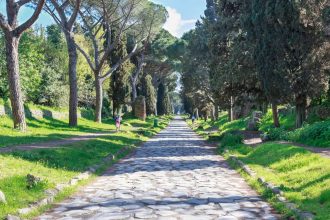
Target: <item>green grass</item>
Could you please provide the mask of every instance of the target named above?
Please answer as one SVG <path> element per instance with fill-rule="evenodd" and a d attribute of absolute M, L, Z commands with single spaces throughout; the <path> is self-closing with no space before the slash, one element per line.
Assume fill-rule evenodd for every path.
<path fill-rule="evenodd" d="M 213 121 L 209 119 L 205 121 L 201 119 L 195 121 L 195 125 L 196 126 L 192 127 L 192 123 L 190 118 L 186 118 L 186 120 L 189 126 L 193 128 L 193 130 L 200 135 L 204 136 L 204 138 L 214 141 L 219 141 L 225 136 L 235 131 L 238 131 L 245 130 L 249 117 L 244 118 L 236 120 L 229 122 L 228 119 L 228 113 L 225 112 L 221 113 L 218 120 L 214 121 Z M 213 134 L 208 134 L 211 132 Z"/>
<path fill-rule="evenodd" d="M 67 182 L 73 177 L 86 170 L 89 166 L 100 163 L 102 159 L 110 154 L 114 154 L 124 146 L 134 146 L 148 139 L 148 137 L 158 132 L 166 126 L 170 117 L 162 117 L 158 128 L 153 128 L 153 118 L 150 118 L 145 122 L 135 119 L 124 119 L 124 123 L 128 123 L 124 131 L 84 142 L 80 142 L 54 149 L 47 149 L 28 151 L 18 151 L 4 154 L 0 154 L 0 190 L 4 192 L 7 198 L 8 204 L 0 204 L 0 219 L 2 219 L 8 214 L 15 214 L 18 209 L 26 207 L 31 203 L 45 197 L 44 190 L 52 188 L 57 184 Z M 37 137 L 42 137 L 51 134 L 51 130 L 54 125 L 51 125 L 50 121 L 40 120 L 30 120 L 29 123 L 41 124 L 39 128 L 34 128 L 29 131 Z M 31 174 L 41 178 L 43 180 L 41 184 L 30 190 L 26 187 L 26 174 Z M 107 124 L 93 124 L 95 123 L 82 120 L 87 131 L 95 129 L 102 131 L 108 130 L 114 126 Z M 71 128 L 61 128 L 58 125 L 56 132 L 65 134 L 65 132 L 72 132 Z M 30 141 L 28 134 L 21 134 L 20 140 L 24 141 L 25 138 Z M 11 130 L 13 137 L 20 133 Z M 46 140 L 46 137 L 41 139 L 34 139 L 39 141 Z M 83 132 L 76 128 L 75 132 Z M 94 125 L 98 127 L 93 128 Z"/>
<path fill-rule="evenodd" d="M 78 123 L 79 125 L 76 127 L 68 127 L 68 120 L 46 119 L 35 119 L 31 118 L 27 119 L 28 128 L 26 132 L 23 133 L 19 131 L 12 128 L 12 119 L 7 116 L 0 116 L 0 147 L 12 145 L 26 144 L 58 139 L 66 138 L 87 133 L 94 133 L 103 132 L 103 133 L 115 130 L 115 128 L 113 120 L 105 120 L 102 124 L 93 122 L 93 121 L 81 118 Z"/>
<path fill-rule="evenodd" d="M 294 130 L 295 126 L 295 115 L 291 113 L 286 114 L 288 115 L 283 115 L 279 114 L 279 119 L 281 127 L 282 128 L 285 130 L 289 131 L 290 130 Z M 268 132 L 270 130 L 274 128 L 272 111 L 273 110 L 269 109 L 266 114 L 262 117 L 260 124 L 259 130 L 264 132 Z"/>
<path fill-rule="evenodd" d="M 330 211 L 330 163 L 329 159 L 321 157 L 318 155 L 298 147 L 291 145 L 283 145 L 272 143 L 267 143 L 255 148 L 248 147 L 243 145 L 239 145 L 228 147 L 229 153 L 235 155 L 246 164 L 247 164 L 256 172 L 258 176 L 264 178 L 275 185 L 280 186 L 286 198 L 296 204 L 299 209 L 308 211 L 313 213 L 316 215 L 316 219 L 328 219 Z M 224 155 L 228 157 L 228 154 Z"/>

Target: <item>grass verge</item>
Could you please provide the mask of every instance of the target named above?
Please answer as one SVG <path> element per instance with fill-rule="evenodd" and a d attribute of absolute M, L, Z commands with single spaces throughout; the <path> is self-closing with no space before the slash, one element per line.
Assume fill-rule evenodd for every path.
<path fill-rule="evenodd" d="M 330 208 L 330 166 L 329 159 L 323 158 L 318 155 L 298 147 L 291 145 L 281 145 L 273 143 L 267 143 L 255 148 L 248 147 L 243 145 L 238 145 L 231 147 L 226 147 L 230 152 L 223 155 L 228 159 L 229 154 L 233 154 L 255 171 L 258 177 L 262 177 L 268 182 L 280 187 L 283 192 L 285 197 L 290 201 L 296 204 L 299 209 L 308 211 L 316 215 L 316 219 L 325 220 L 329 218 Z M 292 215 L 273 199 L 272 195 L 267 196 L 277 209 L 288 216 Z M 262 194 L 269 194 L 269 192 L 262 192 L 265 190 L 253 179 L 244 175 L 251 184 Z M 223 152 L 223 147 L 219 150 Z"/>

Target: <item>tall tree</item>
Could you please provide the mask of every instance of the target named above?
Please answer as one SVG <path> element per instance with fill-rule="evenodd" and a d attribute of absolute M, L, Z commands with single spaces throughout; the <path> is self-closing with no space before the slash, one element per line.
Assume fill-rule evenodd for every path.
<path fill-rule="evenodd" d="M 92 46 L 92 56 L 89 55 L 91 51 L 86 51 L 77 44 L 78 49 L 86 59 L 94 74 L 95 80 L 96 99 L 95 106 L 95 121 L 100 122 L 102 117 L 101 112 L 102 108 L 103 92 L 102 86 L 105 80 L 111 77 L 114 71 L 134 55 L 143 50 L 145 41 L 150 38 L 150 25 L 156 25 L 150 20 L 155 19 L 147 12 L 152 11 L 147 8 L 155 6 L 146 0 L 132 0 L 122 1 L 118 0 L 109 2 L 103 0 L 99 2 L 98 1 L 85 3 L 79 12 L 82 23 L 82 27 L 86 36 L 90 39 Z M 109 55 L 115 48 L 124 33 L 134 36 L 135 45 L 128 55 L 109 68 L 106 67 L 105 63 Z M 107 41 L 106 45 L 104 45 L 104 35 L 112 36 L 111 35 L 113 28 L 117 28 L 116 35 L 113 41 Z M 164 16 L 161 14 L 157 14 L 157 16 Z"/>
<path fill-rule="evenodd" d="M 294 21 L 297 15 L 297 11 L 292 6 L 291 1 L 272 1 L 254 0 L 251 6 L 249 21 L 248 32 L 255 45 L 254 58 L 258 75 L 262 85 L 262 88 L 268 100 L 272 105 L 274 127 L 280 127 L 277 109 L 277 106 L 287 100 L 290 93 L 290 87 L 288 78 L 289 74 L 287 68 L 285 68 L 286 46 L 290 39 L 287 39 L 287 35 L 283 34 L 284 29 L 289 29 L 290 27 L 287 23 L 291 17 Z M 289 18 L 282 21 L 279 15 Z"/>
<path fill-rule="evenodd" d="M 146 75 L 143 80 L 142 88 L 143 92 L 142 93 L 146 100 L 146 109 L 147 115 L 156 114 L 156 101 L 157 99 L 155 89 L 152 82 L 152 76 L 150 75 Z"/>
<path fill-rule="evenodd" d="M 157 114 L 160 115 L 164 115 L 171 114 L 172 112 L 172 108 L 171 103 L 167 86 L 163 83 L 160 83 L 158 88 L 157 101 Z"/>
<path fill-rule="evenodd" d="M 126 103 L 128 103 L 129 97 L 130 96 L 129 91 L 129 76 L 134 66 L 128 61 L 124 63 L 114 71 L 110 79 L 110 84 L 109 91 L 110 99 L 112 100 L 113 110 L 113 116 L 121 112 L 121 106 Z M 114 65 L 122 59 L 124 59 L 127 55 L 127 47 L 126 49 L 127 42 L 126 37 L 127 36 L 123 35 L 120 41 L 115 48 L 111 53 L 109 58 L 109 62 L 110 66 Z M 112 32 L 113 37 L 115 37 L 115 29 Z"/>
<path fill-rule="evenodd" d="M 8 78 L 10 93 L 10 98 L 12 107 L 14 126 L 14 128 L 24 131 L 26 130 L 26 124 L 25 115 L 22 97 L 20 78 L 19 69 L 18 51 L 19 41 L 22 34 L 25 31 L 34 24 L 34 23 L 38 18 L 42 10 L 45 0 L 40 0 L 35 4 L 37 4 L 31 17 L 24 22 L 23 24 L 19 25 L 18 22 L 18 14 L 20 9 L 25 5 L 32 2 L 32 0 L 21 0 L 17 1 L 13 0 L 7 0 L 6 3 L 7 20 L 4 15 L 0 13 L 0 26 L 3 31 L 5 36 L 6 48 L 6 56 L 7 64 Z"/>
<path fill-rule="evenodd" d="M 328 77 L 326 70 L 329 64 L 329 46 L 325 39 L 324 31 L 325 26 L 322 20 L 322 14 L 324 9 L 324 5 L 329 1 L 325 0 L 321 1 L 302 1 L 298 3 L 292 2 L 291 7 L 297 11 L 295 17 L 288 16 L 284 18 L 279 16 L 282 21 L 288 18 L 286 28 L 282 27 L 283 32 L 287 37 L 288 46 L 286 47 L 287 51 L 286 61 L 290 76 L 290 82 L 291 90 L 294 96 L 294 101 L 296 108 L 296 127 L 298 128 L 302 126 L 307 117 L 308 99 L 319 97 L 326 91 L 328 81 Z"/>
<path fill-rule="evenodd" d="M 68 52 L 69 56 L 69 83 L 70 87 L 69 110 L 69 126 L 77 126 L 78 122 L 78 118 L 77 114 L 78 108 L 78 97 L 77 74 L 77 61 L 78 57 L 76 43 L 74 38 L 74 34 L 73 30 L 75 22 L 76 21 L 81 4 L 81 0 L 72 1 L 68 0 L 48 0 L 46 4 L 45 10 L 51 15 L 57 24 L 61 27 L 66 39 Z"/>
<path fill-rule="evenodd" d="M 146 56 L 145 53 L 146 47 L 150 46 L 150 41 L 155 38 L 155 36 L 160 32 L 161 28 L 166 21 L 167 17 L 167 12 L 164 6 L 152 3 L 148 3 L 152 6 L 151 7 L 147 7 L 145 11 L 143 12 L 147 15 L 145 19 L 150 20 L 150 24 L 148 26 L 149 29 L 146 29 L 148 36 L 144 43 L 144 50 L 137 54 L 131 58 L 131 62 L 135 65 L 135 68 L 130 77 L 130 79 L 132 90 L 132 102 L 134 102 L 137 97 L 137 88 L 138 81 L 140 74 L 142 71 L 145 64 L 145 60 Z M 134 40 L 135 39 L 131 37 L 130 44 L 131 49 L 133 45 Z"/>

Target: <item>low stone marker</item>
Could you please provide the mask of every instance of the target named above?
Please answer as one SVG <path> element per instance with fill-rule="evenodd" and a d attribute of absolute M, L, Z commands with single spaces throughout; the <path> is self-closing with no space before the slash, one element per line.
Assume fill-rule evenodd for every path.
<path fill-rule="evenodd" d="M 134 103 L 134 112 L 135 116 L 141 120 L 145 121 L 146 119 L 146 105 L 145 98 L 144 96 L 140 96 L 138 97 L 137 97 Z"/>
<path fill-rule="evenodd" d="M 258 111 L 254 111 L 252 116 L 251 120 L 248 121 L 247 128 L 245 128 L 249 131 L 258 131 L 258 124 L 260 121 L 263 115 L 263 113 Z"/>

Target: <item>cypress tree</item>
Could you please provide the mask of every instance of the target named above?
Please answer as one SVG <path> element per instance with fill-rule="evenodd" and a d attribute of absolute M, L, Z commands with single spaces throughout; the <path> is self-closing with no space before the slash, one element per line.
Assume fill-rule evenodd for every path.
<path fill-rule="evenodd" d="M 122 105 L 129 102 L 130 91 L 129 88 L 129 75 L 132 69 L 132 64 L 128 61 L 120 66 L 112 75 L 110 80 L 109 95 L 110 100 L 112 100 L 113 108 L 113 115 L 120 113 Z M 116 47 L 112 52 L 109 57 L 110 61 L 110 66 L 114 65 L 120 60 L 127 56 L 127 50 L 126 46 L 127 44 L 127 40 L 126 36 L 123 36 L 120 41 Z"/>
<path fill-rule="evenodd" d="M 155 114 L 156 112 L 156 94 L 155 89 L 152 83 L 152 79 L 151 75 L 146 75 L 143 80 L 143 88 L 142 86 L 143 92 L 144 97 L 145 95 L 146 101 L 146 109 L 147 115 Z"/>
<path fill-rule="evenodd" d="M 165 87 L 163 83 L 160 83 L 158 87 L 157 98 L 157 111 L 158 115 L 165 115 L 165 108 L 164 104 L 165 94 Z"/>
<path fill-rule="evenodd" d="M 169 95 L 168 90 L 164 84 L 165 83 L 160 83 L 158 87 L 157 100 L 157 109 L 158 115 L 162 115 L 171 114 L 172 112 L 172 108 L 170 99 Z"/>
<path fill-rule="evenodd" d="M 292 6 L 291 1 L 258 0 L 254 0 L 251 5 L 252 5 L 249 18 L 250 22 L 250 26 L 247 26 L 248 33 L 253 40 L 255 45 L 254 54 L 254 58 L 258 75 L 262 85 L 262 89 L 272 106 L 274 126 L 279 127 L 280 125 L 277 110 L 277 105 L 282 103 L 290 94 L 290 87 L 288 77 L 289 73 L 287 68 L 285 68 L 287 56 L 286 49 L 289 41 L 287 29 L 289 29 L 291 25 L 287 26 L 290 19 L 298 15 Z"/>

